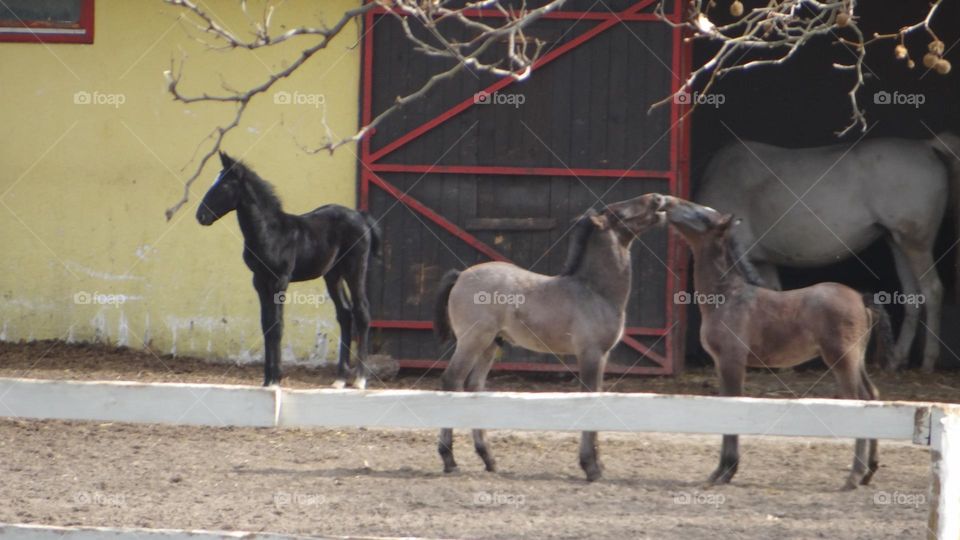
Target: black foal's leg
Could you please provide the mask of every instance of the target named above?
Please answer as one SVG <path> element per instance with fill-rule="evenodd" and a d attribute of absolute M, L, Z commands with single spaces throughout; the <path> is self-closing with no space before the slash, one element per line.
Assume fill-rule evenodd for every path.
<path fill-rule="evenodd" d="M 478 363 L 470 373 L 466 382 L 466 390 L 472 392 L 483 391 L 485 387 L 485 382 L 488 374 L 494 362 L 496 351 L 498 347 L 496 344 L 492 344 L 483 354 Z M 474 429 L 472 432 L 475 450 L 484 463 L 486 471 L 491 472 L 496 472 L 496 464 L 494 459 L 488 448 L 484 438 L 485 432 L 480 429 Z"/>
<path fill-rule="evenodd" d="M 355 271 L 346 275 L 345 279 L 350 290 L 352 305 L 353 322 L 358 342 L 358 364 L 353 385 L 359 389 L 365 389 L 368 372 L 366 364 L 367 357 L 370 319 L 369 304 L 366 291 L 367 257 L 365 252 L 355 265 Z"/>
<path fill-rule="evenodd" d="M 285 292 L 285 286 L 281 288 L 264 281 L 258 280 L 255 276 L 254 285 L 257 290 L 261 307 L 261 324 L 264 340 L 265 359 L 264 364 L 264 386 L 278 385 L 281 379 L 280 360 L 280 346 L 283 330 L 283 307 L 282 296 Z"/>
<path fill-rule="evenodd" d="M 344 388 L 350 369 L 350 361 L 351 333 L 353 320 L 348 301 L 343 294 L 340 277 L 328 274 L 324 277 L 329 295 L 334 304 L 337 319 L 340 329 L 339 352 L 336 379 L 333 385 L 334 388 Z"/>
<path fill-rule="evenodd" d="M 579 377 L 581 384 L 580 391 L 593 392 L 601 392 L 604 372 L 607 357 L 606 353 L 596 351 L 585 352 L 578 355 L 579 367 Z M 586 474 L 587 481 L 592 482 L 602 477 L 602 466 L 598 458 L 597 437 L 597 431 L 583 431 L 582 435 L 579 453 L 579 464 Z"/>
<path fill-rule="evenodd" d="M 739 458 L 739 444 L 738 435 L 724 435 L 722 445 L 720 461 L 718 467 L 708 478 L 708 484 L 722 484 L 729 483 L 738 470 Z M 733 397 L 742 396 L 745 373 L 745 364 L 738 361 L 726 363 L 719 362 L 715 359 L 720 380 L 720 395 Z"/>

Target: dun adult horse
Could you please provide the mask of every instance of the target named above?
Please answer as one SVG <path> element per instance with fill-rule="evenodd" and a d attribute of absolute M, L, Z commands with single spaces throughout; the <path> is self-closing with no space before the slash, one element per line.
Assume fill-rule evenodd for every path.
<path fill-rule="evenodd" d="M 325 205 L 303 215 L 286 214 L 271 186 L 246 165 L 221 152 L 222 171 L 200 204 L 195 217 L 201 225 L 208 226 L 235 209 L 244 239 L 243 260 L 254 274 L 253 283 L 259 297 L 265 354 L 264 369 L 264 385 L 279 384 L 281 378 L 280 359 L 285 292 L 290 282 L 305 281 L 323 276 L 335 308 L 341 334 L 336 387 L 343 387 L 350 370 L 351 336 L 357 336 L 359 364 L 354 372 L 354 387 L 365 387 L 369 312 L 366 290 L 366 275 L 371 253 L 377 254 L 380 243 L 380 233 L 375 223 L 369 216 L 339 205 Z M 343 288 L 344 281 L 349 290 L 348 299 Z"/>
<path fill-rule="evenodd" d="M 863 141 L 851 147 L 844 145 L 799 149 L 788 149 L 750 141 L 729 146 L 716 154 L 708 165 L 697 201 L 743 219 L 743 224 L 733 232 L 769 287 L 780 289 L 775 266 L 810 267 L 828 265 L 862 250 L 883 235 L 889 244 L 904 295 L 923 295 L 926 318 L 922 368 L 932 371 L 939 356 L 940 344 L 939 332 L 942 286 L 934 262 L 933 245 L 949 200 L 955 208 L 960 192 L 960 137 L 950 133 L 942 133 L 929 140 L 882 138 Z M 922 310 L 915 306 L 905 306 L 905 316 L 893 356 L 895 366 L 904 364 L 913 343 Z"/>
<path fill-rule="evenodd" d="M 499 342 L 503 340 L 525 349 L 557 355 L 577 356 L 582 391 L 600 392 L 608 353 L 621 338 L 632 277 L 630 247 L 634 237 L 664 220 L 660 208 L 665 198 L 657 194 L 648 194 L 607 206 L 600 212 L 590 211 L 578 219 L 572 230 L 569 251 L 563 271 L 557 276 L 541 275 L 504 262 L 482 263 L 462 271 L 452 270 L 442 279 L 435 311 L 434 326 L 441 341 L 456 338 L 456 349 L 442 377 L 442 388 L 449 391 L 482 391 Z M 601 477 L 601 466 L 597 457 L 596 432 L 583 432 L 580 449 L 580 464 L 590 482 Z M 453 429 L 443 429 L 440 433 L 438 448 L 447 473 L 458 470 L 453 453 Z M 474 447 L 488 471 L 495 471 L 495 461 L 485 443 L 483 430 L 473 430 Z"/>
<path fill-rule="evenodd" d="M 681 234 L 692 250 L 694 259 L 694 284 L 698 297 L 715 300 L 712 304 L 701 303 L 701 342 L 713 359 L 720 378 L 720 395 L 742 396 L 746 367 L 776 368 L 791 367 L 820 356 L 833 372 L 838 383 L 841 398 L 876 400 L 879 394 L 867 375 L 865 364 L 868 345 L 872 348 L 872 359 L 881 359 L 890 353 L 892 338 L 886 312 L 868 302 L 856 291 L 838 283 L 822 283 L 806 288 L 781 292 L 762 287 L 756 271 L 742 253 L 735 234 L 736 223 L 732 216 L 670 196 L 665 204 L 668 222 Z M 852 469 L 844 487 L 851 489 L 867 484 L 878 468 L 877 440 L 857 439 Z M 729 483 L 739 467 L 738 435 L 724 435 L 720 464 L 708 479 L 712 484 Z"/>

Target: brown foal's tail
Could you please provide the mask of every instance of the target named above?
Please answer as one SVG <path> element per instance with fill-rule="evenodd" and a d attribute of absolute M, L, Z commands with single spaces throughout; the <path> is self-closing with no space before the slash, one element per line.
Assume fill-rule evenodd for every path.
<path fill-rule="evenodd" d="M 895 366 L 893 354 L 894 340 L 890 318 L 883 306 L 875 303 L 872 294 L 864 294 L 862 299 L 870 317 L 871 328 L 866 355 L 867 363 L 879 365 L 888 370 Z"/>
<path fill-rule="evenodd" d="M 461 271 L 453 269 L 447 272 L 441 280 L 437 295 L 434 312 L 434 318 L 433 325 L 435 334 L 441 343 L 445 343 L 456 338 L 451 327 L 448 312 L 448 305 L 451 291 L 460 275 Z"/>

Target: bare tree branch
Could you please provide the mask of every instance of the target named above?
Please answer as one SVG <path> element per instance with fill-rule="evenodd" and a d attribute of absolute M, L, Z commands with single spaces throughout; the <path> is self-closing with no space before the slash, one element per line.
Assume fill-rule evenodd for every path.
<path fill-rule="evenodd" d="M 162 0 L 168 4 L 180 8 L 191 25 L 202 34 L 212 39 L 208 47 L 222 50 L 239 49 L 255 50 L 299 39 L 310 42 L 287 68 L 272 73 L 260 83 L 242 90 L 235 90 L 222 83 L 222 93 L 183 94 L 180 89 L 184 60 L 166 71 L 167 88 L 175 100 L 184 103 L 227 103 L 235 105 L 235 114 L 230 122 L 216 127 L 198 146 L 212 140 L 212 146 L 202 156 L 185 184 L 182 198 L 165 212 L 168 220 L 188 202 L 190 188 L 208 162 L 220 150 L 226 135 L 241 124 L 249 103 L 259 95 L 267 92 L 279 81 L 293 75 L 329 44 L 352 21 L 359 21 L 368 11 L 379 7 L 399 22 L 410 45 L 428 57 L 452 59 L 452 67 L 433 75 L 419 88 L 404 96 L 397 96 L 393 104 L 351 135 L 339 140 L 329 140 L 309 152 L 332 151 L 343 145 L 358 142 L 386 118 L 413 101 L 422 98 L 441 81 L 452 78 L 464 70 L 521 80 L 528 76 L 543 47 L 540 41 L 526 36 L 524 30 L 532 22 L 562 6 L 567 0 L 553 0 L 536 9 L 508 9 L 498 0 L 475 0 L 455 9 L 447 7 L 449 0 L 373 0 L 343 14 L 333 26 L 302 26 L 290 29 L 278 35 L 271 35 L 270 26 L 276 6 L 268 2 L 257 19 L 248 12 L 246 0 L 240 1 L 240 8 L 248 23 L 251 37 L 241 37 L 217 22 L 212 15 L 193 0 Z M 499 11 L 498 25 L 488 25 L 471 16 L 481 9 Z M 459 40 L 450 36 L 467 35 L 467 39 Z M 332 132 L 323 120 L 327 135 Z M 497 50 L 505 43 L 505 52 Z"/>
<path fill-rule="evenodd" d="M 942 74 L 948 73 L 951 68 L 949 61 L 943 58 L 944 44 L 930 26 L 942 0 L 934 0 L 922 20 L 888 34 L 876 34 L 866 40 L 858 24 L 856 0 L 769 0 L 765 6 L 753 8 L 744 15 L 744 7 L 740 0 L 719 0 L 729 11 L 735 22 L 718 26 L 711 20 L 710 9 L 719 4 L 716 0 L 691 0 L 689 16 L 682 22 L 670 21 L 661 3 L 656 11 L 660 19 L 672 26 L 686 29 L 693 35 L 686 40 L 701 39 L 720 43 L 719 50 L 700 67 L 694 70 L 677 92 L 654 104 L 651 109 L 664 105 L 681 94 L 688 94 L 699 87 L 699 93 L 708 94 L 718 79 L 727 73 L 751 70 L 762 66 L 781 65 L 795 56 L 799 50 L 819 36 L 831 37 L 836 44 L 850 51 L 852 58 L 848 64 L 833 64 L 834 69 L 853 72 L 855 77 L 848 94 L 852 112 L 850 121 L 837 135 L 842 136 L 857 126 L 863 132 L 867 126 L 863 110 L 858 103 L 858 92 L 863 86 L 866 46 L 878 41 L 899 40 L 893 52 L 911 68 L 915 66 L 904 43 L 906 36 L 921 30 L 927 33 L 931 40 L 923 60 L 925 66 Z M 750 52 L 761 52 L 764 58 L 745 60 Z M 698 104 L 693 99 L 690 111 Z"/>

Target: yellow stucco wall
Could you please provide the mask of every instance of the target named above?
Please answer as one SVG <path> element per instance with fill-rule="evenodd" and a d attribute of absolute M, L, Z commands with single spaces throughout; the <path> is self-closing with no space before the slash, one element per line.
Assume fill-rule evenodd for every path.
<path fill-rule="evenodd" d="M 220 91 L 221 80 L 237 88 L 261 80 L 287 64 L 310 38 L 274 50 L 213 52 L 189 36 L 201 34 L 176 18 L 180 12 L 156 0 L 96 0 L 95 45 L 0 44 L 0 253 L 0 340 L 53 339 L 100 341 L 140 348 L 147 342 L 157 351 L 221 358 L 258 360 L 262 352 L 258 305 L 249 274 L 241 259 L 242 241 L 234 214 L 204 229 L 193 218 L 197 203 L 219 171 L 219 161 L 209 164 L 192 190 L 191 203 L 167 223 L 163 211 L 180 197 L 196 146 L 216 124 L 225 122 L 234 114 L 230 105 L 178 104 L 166 93 L 163 71 L 187 54 L 182 92 Z M 302 213 L 327 202 L 355 206 L 356 147 L 343 147 L 334 154 L 307 155 L 297 147 L 321 141 L 321 106 L 275 104 L 270 93 L 253 102 L 241 127 L 228 136 L 225 147 L 275 184 L 288 212 Z M 337 134 L 347 135 L 357 128 L 360 60 L 358 25 L 352 24 L 301 72 L 275 89 L 323 96 L 328 123 Z M 338 333 L 331 305 L 287 305 L 284 360 L 328 361 L 333 358 Z M 286 0 L 274 17 L 274 26 L 334 22 L 358 0 Z M 245 33 L 248 25 L 235 0 L 207 0 L 203 3 L 231 30 Z M 314 294 L 326 292 L 321 280 L 292 286 L 290 290 Z M 78 91 L 101 103 L 75 103 Z"/>

